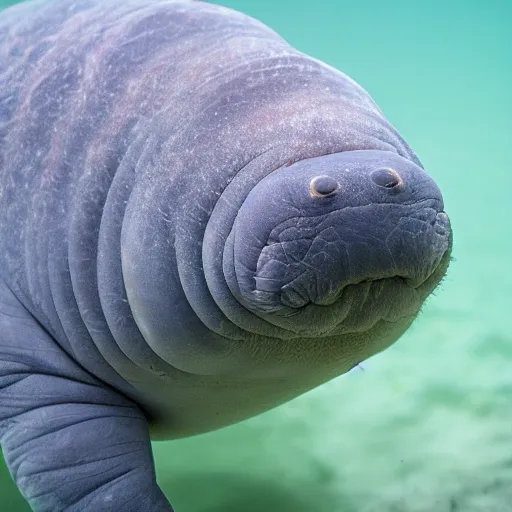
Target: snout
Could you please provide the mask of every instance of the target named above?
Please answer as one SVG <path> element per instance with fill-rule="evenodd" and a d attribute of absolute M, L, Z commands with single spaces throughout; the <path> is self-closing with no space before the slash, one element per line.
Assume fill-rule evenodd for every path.
<path fill-rule="evenodd" d="M 393 279 L 414 289 L 421 289 L 428 295 L 438 283 L 447 268 L 452 240 L 450 221 L 444 210 L 443 198 L 435 182 L 421 168 L 397 155 L 378 151 L 354 151 L 301 162 L 270 175 L 251 191 L 238 216 L 229 241 L 225 268 L 235 267 L 236 285 L 231 287 L 238 299 L 254 312 L 288 314 L 311 303 L 325 306 L 337 302 L 348 287 L 362 283 Z"/>

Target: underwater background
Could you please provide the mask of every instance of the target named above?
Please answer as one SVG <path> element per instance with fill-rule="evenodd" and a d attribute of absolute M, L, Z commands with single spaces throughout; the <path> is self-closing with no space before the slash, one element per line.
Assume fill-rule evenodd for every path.
<path fill-rule="evenodd" d="M 217 2 L 254 16 L 276 30 L 294 46 L 346 72 L 367 90 L 416 152 L 442 190 L 454 232 L 454 262 L 438 291 L 429 299 L 416 323 L 394 346 L 341 377 L 281 407 L 240 424 L 216 432 L 184 440 L 154 443 L 159 483 L 179 512 L 512 512 L 512 21 L 512 0 L 433 0 L 426 2 L 403 0 L 222 0 Z M 29 511 L 0 459 L 0 512 Z M 13 3 L 0 0 L 0 9 Z"/>

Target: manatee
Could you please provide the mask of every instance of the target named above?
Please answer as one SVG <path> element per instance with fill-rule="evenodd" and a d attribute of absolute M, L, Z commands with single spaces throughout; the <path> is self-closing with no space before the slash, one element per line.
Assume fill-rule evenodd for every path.
<path fill-rule="evenodd" d="M 37 0 L 3 10 L 0 19 L 0 441 L 8 468 L 21 493 L 35 511 L 172 511 L 167 498 L 157 485 L 150 440 L 179 438 L 217 429 L 269 410 L 350 370 L 357 364 L 391 345 L 407 330 L 448 269 L 453 235 L 440 190 L 416 155 L 364 89 L 340 71 L 294 49 L 266 25 L 233 10 L 203 2 L 162 0 Z"/>

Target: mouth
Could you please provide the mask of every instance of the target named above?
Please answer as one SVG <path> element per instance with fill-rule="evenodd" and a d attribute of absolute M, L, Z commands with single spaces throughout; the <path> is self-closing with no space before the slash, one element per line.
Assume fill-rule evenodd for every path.
<path fill-rule="evenodd" d="M 367 303 L 370 297 L 378 298 L 382 296 L 384 289 L 393 290 L 393 295 L 390 299 L 396 303 L 401 302 L 396 298 L 405 294 L 413 300 L 408 307 L 399 307 L 401 311 L 407 310 L 407 312 L 399 317 L 413 316 L 419 311 L 421 304 L 441 283 L 447 272 L 451 258 L 451 251 L 447 250 L 439 265 L 429 277 L 420 280 L 396 275 L 382 278 L 367 278 L 341 287 L 337 293 L 330 296 L 328 300 L 318 301 L 308 299 L 290 287 L 284 287 L 279 291 L 272 291 L 256 289 L 252 295 L 252 307 L 262 315 L 273 315 L 285 318 L 293 317 L 300 314 L 307 308 L 312 306 L 325 309 L 338 303 L 351 303 L 351 309 L 357 309 L 360 313 L 369 307 Z M 392 321 L 391 307 L 382 319 Z M 345 321 L 347 317 L 339 318 Z M 330 328 L 328 334 L 332 334 Z"/>
<path fill-rule="evenodd" d="M 372 293 L 384 286 L 405 287 L 424 299 L 435 289 L 445 274 L 449 264 L 452 244 L 450 222 L 445 212 L 438 212 L 430 205 L 410 215 L 399 217 L 387 236 L 374 237 L 369 243 L 362 235 L 355 236 L 343 227 L 348 222 L 335 222 L 342 229 L 334 229 L 331 217 L 326 228 L 316 220 L 301 219 L 298 226 L 292 219 L 274 229 L 260 253 L 253 277 L 253 287 L 245 292 L 243 299 L 248 307 L 258 314 L 276 314 L 282 316 L 294 316 L 307 305 L 330 306 L 346 297 L 354 287 L 371 286 L 368 292 Z M 307 233 L 301 238 L 294 236 L 298 231 Z M 307 230 L 317 232 L 313 238 Z"/>

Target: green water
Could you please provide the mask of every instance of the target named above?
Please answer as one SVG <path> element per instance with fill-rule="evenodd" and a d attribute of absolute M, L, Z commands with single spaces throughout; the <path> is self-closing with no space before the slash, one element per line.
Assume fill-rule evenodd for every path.
<path fill-rule="evenodd" d="M 364 364 L 364 371 L 356 370 L 280 408 L 228 429 L 178 442 L 158 443 L 154 445 L 159 482 L 179 512 L 512 512 L 512 98 L 512 29 L 512 1 L 461 0 L 420 2 L 383 0 L 227 0 L 219 2 L 260 18 L 298 48 L 345 71 L 365 87 L 418 154 L 443 191 L 455 234 L 455 261 L 438 294 L 430 299 L 416 324 L 395 346 Z M 0 465 L 0 511 L 28 511 L 4 467 Z"/>

